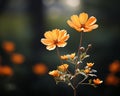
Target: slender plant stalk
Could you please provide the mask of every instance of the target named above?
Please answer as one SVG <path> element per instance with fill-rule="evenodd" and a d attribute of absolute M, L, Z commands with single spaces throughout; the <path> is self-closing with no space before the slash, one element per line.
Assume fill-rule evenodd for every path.
<path fill-rule="evenodd" d="M 82 37 L 83 33 L 84 32 L 81 32 L 80 37 L 79 45 L 78 50 L 78 52 L 77 55 L 79 59 L 80 47 L 82 46 L 82 42 L 83 36 Z"/>
<path fill-rule="evenodd" d="M 63 62 L 60 57 L 60 53 L 58 47 L 56 48 L 57 54 L 61 64 L 63 64 Z"/>
<path fill-rule="evenodd" d="M 76 88 L 72 90 L 74 90 L 74 96 L 76 96 Z"/>

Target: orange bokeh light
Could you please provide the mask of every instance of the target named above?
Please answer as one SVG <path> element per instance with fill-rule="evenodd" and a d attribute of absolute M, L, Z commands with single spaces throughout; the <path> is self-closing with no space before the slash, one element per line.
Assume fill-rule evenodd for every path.
<path fill-rule="evenodd" d="M 111 64 L 110 63 L 109 70 L 110 72 L 115 73 L 120 71 L 120 61 L 117 60 L 115 61 Z"/>
<path fill-rule="evenodd" d="M 0 75 L 12 76 L 13 75 L 13 71 L 12 68 L 6 65 L 7 66 L 0 66 Z"/>
<path fill-rule="evenodd" d="M 120 82 L 120 78 L 117 77 L 111 74 L 109 75 L 108 75 L 105 81 L 106 86 L 107 85 L 111 85 L 115 86 L 119 84 Z"/>
<path fill-rule="evenodd" d="M 39 75 L 43 75 L 47 73 L 48 69 L 46 65 L 44 64 L 40 64 L 42 63 L 38 64 L 40 63 L 36 64 L 33 66 L 33 70 L 34 74 Z"/>
<path fill-rule="evenodd" d="M 3 41 L 2 46 L 2 47 L 5 51 L 9 53 L 14 51 L 15 49 L 15 44 L 13 42 L 9 41 Z"/>
<path fill-rule="evenodd" d="M 15 64 L 22 64 L 24 62 L 25 58 L 22 54 L 16 53 L 15 53 L 11 55 L 11 61 Z"/>

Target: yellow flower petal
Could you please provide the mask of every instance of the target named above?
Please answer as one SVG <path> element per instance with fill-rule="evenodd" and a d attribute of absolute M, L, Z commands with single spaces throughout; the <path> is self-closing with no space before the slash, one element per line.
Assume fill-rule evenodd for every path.
<path fill-rule="evenodd" d="M 51 31 L 46 31 L 48 32 L 45 32 L 44 36 L 45 38 L 53 40 L 52 33 Z"/>
<path fill-rule="evenodd" d="M 57 29 L 53 29 L 55 30 L 52 30 L 52 36 L 53 40 L 57 40 L 57 39 L 59 35 L 59 31 L 61 30 Z"/>
<path fill-rule="evenodd" d="M 41 41 L 44 45 L 50 45 L 54 44 L 54 41 L 49 39 L 46 39 L 42 38 Z"/>
<path fill-rule="evenodd" d="M 88 20 L 85 25 L 88 26 L 95 24 L 97 20 L 94 16 L 91 16 Z"/>
<path fill-rule="evenodd" d="M 60 47 L 64 47 L 68 44 L 65 42 L 60 42 L 56 44 L 58 45 L 56 46 Z"/>
<path fill-rule="evenodd" d="M 88 14 L 86 13 L 82 13 L 79 15 L 79 19 L 81 24 L 85 24 L 88 18 Z"/>
<path fill-rule="evenodd" d="M 48 50 L 54 50 L 56 47 L 56 45 L 49 45 L 45 48 Z"/>
<path fill-rule="evenodd" d="M 69 34 L 61 38 L 61 41 L 67 41 L 69 38 Z"/>
<path fill-rule="evenodd" d="M 61 72 L 65 72 L 67 69 L 69 65 L 68 64 L 64 64 L 59 66 L 58 65 L 58 70 L 63 71 Z"/>
<path fill-rule="evenodd" d="M 61 39 L 65 36 L 66 36 L 67 33 L 66 30 L 61 30 L 60 32 L 59 30 L 58 42 L 62 40 Z"/>
<path fill-rule="evenodd" d="M 71 15 L 71 19 L 75 26 L 76 25 L 78 27 L 82 26 L 81 25 L 79 21 L 79 19 L 77 15 L 73 15 L 72 17 Z"/>

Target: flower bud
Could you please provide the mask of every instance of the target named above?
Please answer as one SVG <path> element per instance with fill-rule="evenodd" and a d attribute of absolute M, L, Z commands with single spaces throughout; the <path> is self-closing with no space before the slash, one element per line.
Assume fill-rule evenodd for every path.
<path fill-rule="evenodd" d="M 84 47 L 80 47 L 80 51 L 84 52 L 85 50 L 85 48 Z"/>

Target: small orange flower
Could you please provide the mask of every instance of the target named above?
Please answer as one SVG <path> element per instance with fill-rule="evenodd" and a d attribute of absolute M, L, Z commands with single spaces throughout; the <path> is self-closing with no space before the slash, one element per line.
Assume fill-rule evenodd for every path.
<path fill-rule="evenodd" d="M 94 84 L 97 85 L 101 84 L 103 81 L 98 78 L 97 79 L 93 79 Z"/>
<path fill-rule="evenodd" d="M 88 14 L 83 12 L 82 14 L 81 12 L 79 16 L 75 15 L 71 16 L 71 20 L 68 20 L 67 23 L 68 25 L 79 32 L 83 31 L 84 32 L 88 32 L 92 31 L 92 30 L 97 28 L 98 26 L 99 25 L 95 24 L 97 20 L 94 16 L 91 16 L 88 20 Z"/>
<path fill-rule="evenodd" d="M 87 63 L 88 68 L 89 67 L 91 67 L 95 64 L 93 63 Z"/>
<path fill-rule="evenodd" d="M 25 58 L 22 54 L 16 53 L 15 53 L 11 55 L 11 61 L 15 64 L 22 64 L 24 62 Z"/>
<path fill-rule="evenodd" d="M 69 65 L 68 64 L 64 64 L 59 66 L 58 65 L 58 70 L 63 71 L 61 72 L 65 72 L 67 69 Z"/>
<path fill-rule="evenodd" d="M 89 69 L 86 69 L 85 68 L 84 73 L 89 74 L 90 72 L 90 70 Z"/>
<path fill-rule="evenodd" d="M 63 60 L 67 60 L 69 58 L 74 59 L 75 55 L 75 53 L 71 53 L 73 54 L 68 55 L 70 54 L 61 56 L 62 61 Z"/>
<path fill-rule="evenodd" d="M 46 65 L 44 64 L 37 64 L 33 66 L 33 72 L 38 75 L 42 75 L 46 73 L 47 71 L 48 70 Z"/>
<path fill-rule="evenodd" d="M 60 75 L 58 70 L 52 70 L 54 71 L 50 71 L 49 74 L 50 75 L 52 75 L 54 77 L 59 77 Z"/>
<path fill-rule="evenodd" d="M 49 50 L 53 50 L 57 47 L 55 46 L 60 47 L 65 47 L 67 44 L 67 42 L 66 42 L 69 38 L 69 33 L 68 35 L 66 30 L 53 29 L 55 30 L 45 32 L 44 37 L 46 38 L 42 38 L 41 41 L 43 44 L 47 46 L 46 49 Z"/>
<path fill-rule="evenodd" d="M 15 46 L 13 42 L 9 41 L 4 41 L 2 44 L 2 48 L 7 52 L 9 53 L 14 51 L 15 50 Z"/>

